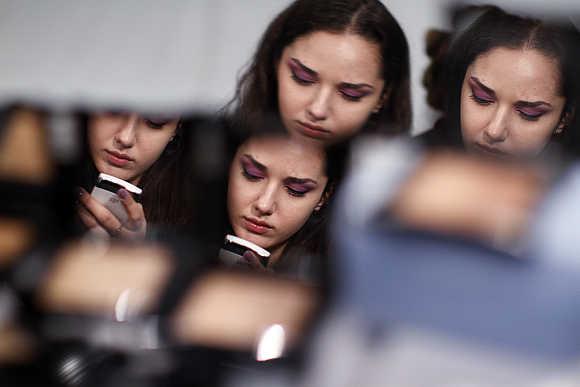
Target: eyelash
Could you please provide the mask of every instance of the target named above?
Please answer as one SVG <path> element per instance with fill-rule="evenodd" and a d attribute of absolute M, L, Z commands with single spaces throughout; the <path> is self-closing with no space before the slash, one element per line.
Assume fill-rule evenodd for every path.
<path fill-rule="evenodd" d="M 349 95 L 349 94 L 343 91 L 339 91 L 343 98 L 344 98 L 349 101 L 356 102 L 360 101 L 361 99 L 364 95 L 356 96 Z"/>
<path fill-rule="evenodd" d="M 543 113 L 535 115 L 526 114 L 526 113 L 520 110 L 516 110 L 522 119 L 529 121 L 537 121 L 543 114 Z M 487 106 L 494 102 L 477 97 L 475 94 L 471 94 L 470 97 L 473 100 L 478 104 L 483 106 Z"/>
<path fill-rule="evenodd" d="M 470 96 L 470 98 L 478 104 L 483 106 L 487 106 L 494 102 L 489 100 L 488 100 L 478 97 L 473 92 Z"/>
<path fill-rule="evenodd" d="M 286 191 L 292 196 L 297 197 L 304 197 L 305 195 L 308 191 L 306 191 L 304 192 L 295 190 L 288 186 L 285 186 Z"/>
<path fill-rule="evenodd" d="M 303 78 L 296 74 L 296 73 L 292 68 L 291 71 L 291 78 L 297 83 L 304 86 L 308 86 L 314 83 L 316 82 L 314 81 L 308 80 Z M 349 95 L 349 94 L 343 91 L 339 90 L 340 95 L 346 100 L 348 101 L 355 102 L 359 102 L 362 98 L 365 95 L 355 96 Z"/>
<path fill-rule="evenodd" d="M 146 124 L 148 126 L 153 129 L 160 129 L 167 125 L 169 121 L 166 121 L 156 122 L 149 119 L 144 119 L 144 121 Z"/>
<path fill-rule="evenodd" d="M 535 115 L 533 115 L 527 114 L 522 111 L 518 110 L 518 112 L 521 118 L 528 121 L 538 121 L 538 120 L 543 114 L 543 113 Z"/>
<path fill-rule="evenodd" d="M 293 189 L 289 186 L 285 186 L 285 189 L 289 195 L 296 197 L 303 197 L 310 191 L 300 191 Z M 248 181 L 255 182 L 259 181 L 263 179 L 263 177 L 253 175 L 247 171 L 243 166 L 242 168 L 242 174 Z"/>
<path fill-rule="evenodd" d="M 261 176 L 257 176 L 252 174 L 247 171 L 245 167 L 242 167 L 242 175 L 248 180 L 253 182 L 261 180 L 262 178 Z"/>
<path fill-rule="evenodd" d="M 291 70 L 291 76 L 294 81 L 301 85 L 309 85 L 314 83 L 314 81 L 306 79 L 303 78 L 296 74 L 297 73 L 293 70 Z"/>

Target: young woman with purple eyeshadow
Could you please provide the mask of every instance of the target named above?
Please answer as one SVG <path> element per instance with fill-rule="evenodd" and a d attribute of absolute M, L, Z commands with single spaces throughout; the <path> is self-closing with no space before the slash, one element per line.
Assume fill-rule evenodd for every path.
<path fill-rule="evenodd" d="M 408 45 L 404 34 L 398 23 L 379 0 L 298 0 L 293 2 L 272 21 L 262 37 L 252 61 L 239 80 L 235 98 L 228 106 L 234 109 L 230 116 L 235 125 L 258 125 L 265 120 L 280 119 L 289 132 L 320 144 L 329 144 L 361 132 L 404 133 L 410 128 L 411 116 Z"/>
<path fill-rule="evenodd" d="M 305 138 L 288 134 L 282 123 L 277 122 L 264 128 L 251 131 L 232 145 L 233 156 L 230 164 L 227 193 L 227 234 L 232 234 L 253 243 L 266 250 L 271 254 L 267 262 L 260 262 L 257 256 L 245 254 L 243 264 L 258 270 L 279 273 L 295 278 L 316 280 L 326 262 L 327 246 L 327 219 L 333 198 L 332 194 L 342 175 L 345 151 L 341 145 L 322 147 Z"/>
<path fill-rule="evenodd" d="M 576 116 L 578 93 L 578 79 L 576 65 L 579 55 L 579 45 L 578 31 L 561 25 L 551 25 L 539 20 L 509 14 L 496 7 L 483 7 L 475 20 L 452 44 L 447 58 L 448 82 L 447 108 L 444 132 L 428 133 L 425 138 L 441 143 L 460 144 L 469 152 L 497 158 L 525 158 L 536 157 L 552 144 L 560 143 L 564 149 L 575 151 L 578 147 Z"/>

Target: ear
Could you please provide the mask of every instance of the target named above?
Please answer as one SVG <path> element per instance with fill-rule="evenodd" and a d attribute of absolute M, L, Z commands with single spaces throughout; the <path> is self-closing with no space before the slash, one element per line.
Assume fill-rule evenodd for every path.
<path fill-rule="evenodd" d="M 570 123 L 574 115 L 575 111 L 575 109 L 573 109 L 568 111 L 564 112 L 557 126 L 554 131 L 554 134 L 560 134 L 567 128 Z"/>
<path fill-rule="evenodd" d="M 321 196 L 321 197 L 318 203 L 314 209 L 314 212 L 317 212 L 321 210 L 323 206 L 327 203 L 334 190 L 334 186 L 332 186 L 325 189 L 325 190 Z"/>
<path fill-rule="evenodd" d="M 322 198 L 321 199 L 315 207 L 313 211 L 316 212 L 320 211 L 320 210 L 324 204 L 325 202 Z"/>
<path fill-rule="evenodd" d="M 390 96 L 391 90 L 390 88 L 385 87 L 378 102 L 374 109 L 372 111 L 373 115 L 379 112 L 387 102 Z"/>

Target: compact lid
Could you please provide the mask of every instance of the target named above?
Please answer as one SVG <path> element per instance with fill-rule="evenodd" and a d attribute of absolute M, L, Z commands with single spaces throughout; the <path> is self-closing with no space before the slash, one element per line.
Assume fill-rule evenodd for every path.
<path fill-rule="evenodd" d="M 225 238 L 225 242 L 233 243 L 246 247 L 251 250 L 258 254 L 258 255 L 262 257 L 267 258 L 270 256 L 270 252 L 264 249 L 253 243 L 241 238 L 231 235 L 227 234 Z"/>
<path fill-rule="evenodd" d="M 142 189 L 128 182 L 113 176 L 104 173 L 100 173 L 98 177 L 98 181 L 104 180 L 118 185 L 121 186 L 129 191 L 130 192 L 139 195 L 142 193 Z"/>

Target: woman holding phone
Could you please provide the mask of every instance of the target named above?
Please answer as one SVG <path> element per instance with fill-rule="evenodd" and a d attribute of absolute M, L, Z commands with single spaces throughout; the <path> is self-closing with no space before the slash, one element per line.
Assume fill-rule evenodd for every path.
<path fill-rule="evenodd" d="M 182 139 L 183 134 L 179 119 L 172 117 L 146 116 L 135 113 L 102 113 L 89 116 L 87 131 L 87 139 L 90 157 L 92 162 L 90 175 L 104 173 L 124 180 L 143 189 L 142 200 L 139 204 L 126 189 L 120 189 L 117 193 L 128 215 L 128 220 L 124 223 L 90 195 L 85 189 L 80 188 L 78 213 L 83 223 L 87 228 L 116 237 L 140 238 L 145 236 L 151 224 L 163 227 L 174 227 L 187 223 L 189 214 L 184 205 L 187 201 L 187 164 L 182 162 L 184 147 Z"/>

